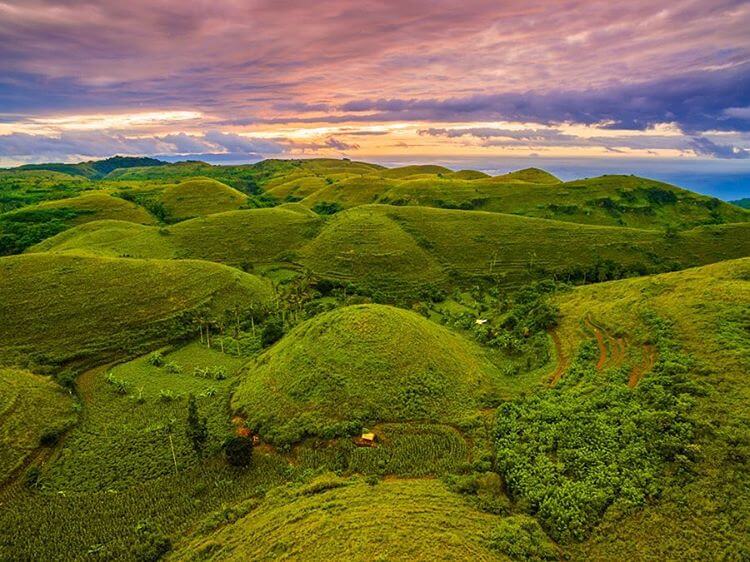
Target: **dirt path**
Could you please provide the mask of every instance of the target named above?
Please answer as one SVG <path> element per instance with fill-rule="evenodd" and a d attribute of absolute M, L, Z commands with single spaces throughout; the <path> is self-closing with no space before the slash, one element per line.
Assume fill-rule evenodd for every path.
<path fill-rule="evenodd" d="M 549 380 L 550 386 L 554 386 L 562 376 L 568 365 L 568 358 L 564 355 L 561 341 L 556 331 L 552 330 L 550 334 L 553 340 L 557 359 L 557 366 L 554 372 L 550 375 Z"/>
<path fill-rule="evenodd" d="M 631 388 L 635 388 L 646 373 L 652 369 L 656 361 L 656 347 L 650 344 L 644 344 L 643 349 L 643 358 L 641 364 L 634 366 L 630 374 L 628 385 Z"/>
<path fill-rule="evenodd" d="M 606 344 L 604 334 L 601 329 L 594 324 L 589 318 L 586 318 L 585 323 L 587 327 L 593 331 L 596 338 L 599 352 L 599 357 L 595 368 L 599 371 L 603 369 L 608 357 Z"/>

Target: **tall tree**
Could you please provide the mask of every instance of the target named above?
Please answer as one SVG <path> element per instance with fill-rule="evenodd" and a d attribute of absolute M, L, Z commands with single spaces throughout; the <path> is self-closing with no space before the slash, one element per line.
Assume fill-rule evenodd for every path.
<path fill-rule="evenodd" d="M 194 395 L 190 394 L 188 405 L 187 423 L 186 434 L 191 443 L 196 456 L 202 459 L 208 438 L 207 419 L 206 417 L 201 418 L 199 415 L 196 402 Z"/>

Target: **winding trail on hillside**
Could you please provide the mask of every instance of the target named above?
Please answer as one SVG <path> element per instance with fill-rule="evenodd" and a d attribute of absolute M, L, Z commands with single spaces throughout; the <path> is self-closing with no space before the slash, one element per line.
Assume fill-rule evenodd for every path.
<path fill-rule="evenodd" d="M 630 373 L 628 385 L 631 388 L 635 388 L 642 379 L 645 374 L 646 373 L 653 369 L 656 361 L 656 349 L 654 345 L 650 344 L 643 344 L 643 358 L 641 363 L 633 367 Z"/>
<path fill-rule="evenodd" d="M 588 316 L 585 320 L 585 324 L 589 329 L 593 331 L 596 338 L 599 352 L 599 357 L 596 365 L 596 369 L 601 372 L 608 358 L 607 348 L 603 331 L 592 322 Z"/>
<path fill-rule="evenodd" d="M 555 330 L 550 330 L 550 334 L 553 340 L 557 359 L 557 366 L 554 372 L 549 376 L 549 385 L 554 386 L 562 376 L 568 365 L 568 359 L 564 354 L 561 341 L 559 335 Z"/>

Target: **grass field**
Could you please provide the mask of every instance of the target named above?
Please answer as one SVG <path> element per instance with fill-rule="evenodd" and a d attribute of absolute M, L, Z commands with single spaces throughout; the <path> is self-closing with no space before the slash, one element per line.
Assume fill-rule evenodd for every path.
<path fill-rule="evenodd" d="M 42 485 L 52 490 L 64 490 L 72 492 L 99 492 L 111 489 L 123 489 L 194 466 L 197 460 L 184 434 L 187 398 L 191 394 L 195 396 L 200 413 L 207 417 L 211 449 L 207 454 L 215 454 L 224 438 L 232 433 L 228 405 L 230 390 L 235 381 L 235 372 L 245 360 L 227 355 L 196 342 L 164 354 L 164 366 L 157 367 L 149 363 L 149 355 L 110 368 L 89 371 L 77 380 L 85 407 L 80 423 L 68 434 L 57 461 L 42 477 Z"/>
<path fill-rule="evenodd" d="M 750 478 L 747 469 L 747 445 L 750 441 L 746 378 L 750 344 L 747 327 L 750 298 L 750 260 L 744 259 L 640 279 L 625 280 L 579 288 L 558 297 L 562 319 L 558 331 L 563 344 L 563 353 L 569 357 L 580 342 L 595 339 L 585 319 L 592 319 L 603 335 L 604 346 L 598 349 L 592 345 L 592 363 L 604 352 L 602 383 L 607 378 L 626 390 L 632 370 L 643 362 L 644 345 L 655 345 L 659 355 L 652 369 L 656 372 L 673 372 L 672 377 L 684 377 L 678 402 L 696 431 L 688 457 L 673 459 L 670 472 L 684 473 L 682 477 L 667 480 L 657 500 L 653 497 L 642 510 L 611 509 L 587 542 L 569 547 L 575 558 L 594 557 L 600 559 L 665 559 L 677 553 L 684 559 L 743 559 L 750 551 L 748 521 Z M 670 357 L 671 351 L 658 348 L 659 334 L 647 319 L 655 315 L 668 324 L 674 338 L 691 360 L 686 371 Z M 649 386 L 653 372 L 647 369 L 631 394 Z M 622 337 L 627 351 L 618 359 L 612 343 Z"/>
<path fill-rule="evenodd" d="M 168 219 L 175 222 L 198 216 L 203 216 L 226 211 L 236 210 L 242 207 L 249 199 L 246 195 L 231 187 L 215 180 L 207 179 L 192 179 L 166 188 L 162 194 L 160 200 L 166 211 Z"/>
<path fill-rule="evenodd" d="M 24 461 L 37 451 L 44 441 L 51 446 L 57 439 L 75 420 L 72 397 L 59 386 L 47 378 L 23 370 L 8 368 L 0 368 L 0 486 L 23 465 Z"/>
<path fill-rule="evenodd" d="M 193 261 L 148 261 L 41 254 L 0 258 L 0 316 L 6 320 L 0 326 L 3 360 L 30 361 L 42 365 L 76 362 L 88 364 L 92 361 L 102 362 L 104 358 L 131 354 L 138 349 L 146 349 L 197 332 L 196 316 L 218 316 L 235 307 L 268 307 L 273 297 L 269 283 L 261 279 L 220 265 Z M 34 291 L 24 290 L 33 285 Z"/>
<path fill-rule="evenodd" d="M 381 305 L 362 305 L 339 309 L 319 316 L 300 325 L 246 369 L 232 401 L 232 407 L 246 414 L 248 425 L 274 444 L 291 444 L 307 436 L 330 437 L 355 434 L 363 425 L 385 421 L 426 421 L 450 423 L 467 422 L 479 408 L 489 405 L 495 399 L 498 373 L 476 345 L 414 313 Z M 346 410 L 341 410 L 340 404 L 347 404 Z"/>
<path fill-rule="evenodd" d="M 273 494 L 244 517 L 208 535 L 195 537 L 177 550 L 171 560 L 221 560 L 286 559 L 327 560 L 345 558 L 349 560 L 502 560 L 509 559 L 491 548 L 489 537 L 496 523 L 496 518 L 472 509 L 459 497 L 446 490 L 441 483 L 431 480 L 384 481 L 372 487 L 360 480 L 345 480 L 325 476 L 306 486 L 281 489 Z"/>
<path fill-rule="evenodd" d="M 0 171 L 0 306 L 0 560 L 492 560 L 742 560 L 750 558 L 750 420 L 746 379 L 750 356 L 750 213 L 714 199 L 636 176 L 610 176 L 565 182 L 535 167 L 499 176 L 435 166 L 385 167 L 343 159 L 273 160 L 237 167 L 118 158 Z M 231 447 L 249 433 L 255 439 L 247 467 L 231 467 Z M 375 434 L 374 444 L 358 439 L 363 431 Z M 189 421 L 189 403 L 197 408 L 197 420 Z"/>
<path fill-rule="evenodd" d="M 327 219 L 287 208 L 255 209 L 221 213 L 160 229 L 109 222 L 90 223 L 68 230 L 36 246 L 30 251 L 71 252 L 116 257 L 204 259 L 247 268 L 257 265 L 284 262 L 296 263 L 322 277 L 353 283 L 367 289 L 398 295 L 416 295 L 426 287 L 468 286 L 487 281 L 506 287 L 517 287 L 532 280 L 552 276 L 577 282 L 684 268 L 750 254 L 750 223 L 704 226 L 667 236 L 660 231 L 587 225 L 494 213 L 380 205 L 367 205 L 341 212 Z"/>

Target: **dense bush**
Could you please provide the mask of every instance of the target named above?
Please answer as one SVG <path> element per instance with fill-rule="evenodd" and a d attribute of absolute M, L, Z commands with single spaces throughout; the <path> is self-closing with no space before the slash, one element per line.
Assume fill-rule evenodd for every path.
<path fill-rule="evenodd" d="M 172 546 L 170 539 L 154 529 L 153 525 L 149 522 L 141 522 L 136 526 L 135 531 L 136 540 L 131 553 L 134 559 L 140 562 L 155 562 L 159 560 L 170 551 Z"/>
<path fill-rule="evenodd" d="M 264 324 L 261 336 L 261 340 L 264 347 L 268 347 L 280 339 L 284 334 L 284 330 L 283 323 L 280 318 L 271 318 Z"/>
<path fill-rule="evenodd" d="M 340 203 L 336 202 L 319 201 L 311 208 L 314 212 L 320 215 L 332 215 L 341 211 L 343 207 Z"/>
<path fill-rule="evenodd" d="M 225 455 L 228 463 L 233 466 L 240 467 L 245 467 L 250 465 L 252 461 L 253 443 L 252 438 L 241 436 L 235 436 L 230 438 L 225 442 L 224 447 Z"/>
<path fill-rule="evenodd" d="M 521 561 L 554 560 L 560 559 L 558 553 L 554 545 L 540 527 L 537 521 L 531 517 L 523 515 L 516 515 L 500 519 L 496 527 L 490 535 L 490 544 L 493 549 L 508 556 L 513 560 Z"/>

